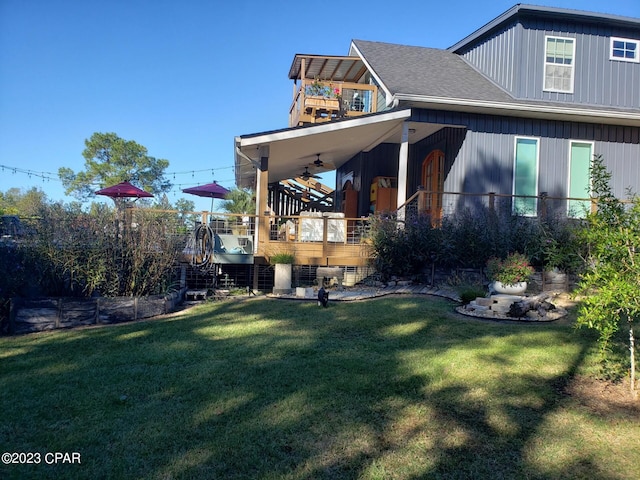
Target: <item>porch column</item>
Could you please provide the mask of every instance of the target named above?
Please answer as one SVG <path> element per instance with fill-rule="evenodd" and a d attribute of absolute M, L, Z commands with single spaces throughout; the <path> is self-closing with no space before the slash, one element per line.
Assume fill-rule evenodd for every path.
<path fill-rule="evenodd" d="M 256 189 L 256 221 L 255 238 L 256 254 L 264 254 L 264 245 L 269 241 L 269 221 L 264 212 L 268 210 L 268 172 L 269 146 L 262 146 L 259 150 L 259 161 L 260 165 L 257 170 Z M 262 248 L 259 247 L 263 243 Z"/>
<path fill-rule="evenodd" d="M 397 204 L 399 208 L 397 212 L 397 216 L 398 220 L 403 221 L 405 218 L 405 207 L 404 205 L 407 199 L 407 185 L 408 163 L 408 146 L 409 124 L 405 121 L 402 125 L 401 144 L 399 154 L 399 163 L 397 179 Z"/>

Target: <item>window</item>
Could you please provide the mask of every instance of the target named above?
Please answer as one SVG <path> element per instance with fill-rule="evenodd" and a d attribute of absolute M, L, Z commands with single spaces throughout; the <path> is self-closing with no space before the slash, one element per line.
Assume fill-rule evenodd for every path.
<path fill-rule="evenodd" d="M 640 62 L 640 40 L 635 40 L 611 37 L 610 59 L 613 60 L 635 62 Z"/>
<path fill-rule="evenodd" d="M 593 154 L 593 144 L 584 142 L 570 141 L 569 164 L 569 187 L 568 185 L 569 198 L 578 199 L 589 199 L 591 191 L 590 171 Z M 567 215 L 574 218 L 584 218 L 589 211 L 592 203 L 588 200 L 569 200 Z"/>
<path fill-rule="evenodd" d="M 546 44 L 545 49 L 544 90 L 571 93 L 573 92 L 573 85 L 575 49 L 575 40 L 570 38 L 550 37 L 545 37 Z"/>
<path fill-rule="evenodd" d="M 517 137 L 515 141 L 515 151 L 514 168 L 513 191 L 514 198 L 513 203 L 513 212 L 519 215 L 535 216 L 537 214 L 538 162 L 538 139 L 530 138 Z"/>

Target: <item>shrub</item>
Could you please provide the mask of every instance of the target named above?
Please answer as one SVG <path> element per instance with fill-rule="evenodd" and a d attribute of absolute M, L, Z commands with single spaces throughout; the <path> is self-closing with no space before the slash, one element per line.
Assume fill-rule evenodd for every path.
<path fill-rule="evenodd" d="M 459 293 L 461 301 L 465 305 L 469 303 L 479 297 L 486 297 L 486 291 L 483 287 L 479 286 L 466 286 L 461 288 Z"/>
<path fill-rule="evenodd" d="M 370 239 L 374 253 L 373 264 L 380 276 L 384 281 L 392 276 L 414 276 L 420 274 L 425 265 L 432 263 L 441 244 L 439 230 L 432 227 L 430 216 L 423 215 L 410 215 L 400 226 L 395 216 L 387 215 L 377 215 L 372 218 Z"/>

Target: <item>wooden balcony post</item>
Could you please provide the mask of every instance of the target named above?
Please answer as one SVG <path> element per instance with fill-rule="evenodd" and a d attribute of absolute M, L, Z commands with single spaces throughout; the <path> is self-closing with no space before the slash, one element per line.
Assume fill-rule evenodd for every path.
<path fill-rule="evenodd" d="M 269 240 L 270 235 L 269 228 L 269 217 L 263 212 L 268 212 L 268 171 L 269 149 L 268 145 L 260 148 L 260 167 L 257 172 L 256 211 L 256 219 L 257 223 L 255 244 L 264 246 Z M 264 249 L 260 249 L 262 252 Z"/>
<path fill-rule="evenodd" d="M 489 192 L 489 210 L 492 212 L 496 211 L 495 210 L 495 192 Z"/>

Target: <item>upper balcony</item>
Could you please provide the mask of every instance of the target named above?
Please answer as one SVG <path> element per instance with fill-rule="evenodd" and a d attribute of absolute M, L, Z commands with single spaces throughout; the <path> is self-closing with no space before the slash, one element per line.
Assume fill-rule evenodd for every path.
<path fill-rule="evenodd" d="M 339 118 L 360 116 L 364 114 L 376 112 L 378 103 L 378 90 L 376 86 L 369 83 L 369 76 L 368 71 L 360 58 L 352 56 L 343 57 L 308 55 L 296 55 L 288 77 L 294 80 L 293 100 L 289 112 L 289 126 L 297 126 L 331 121 Z"/>

